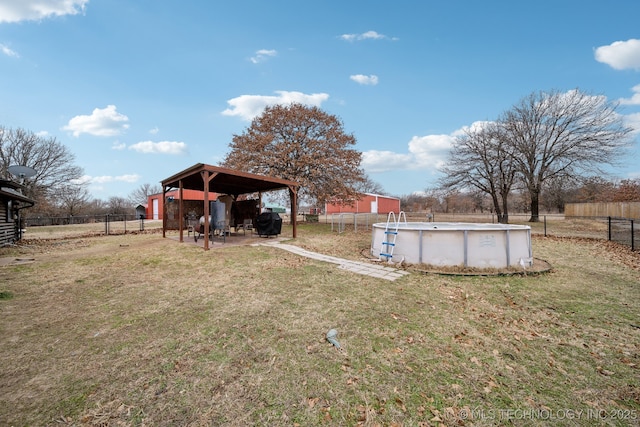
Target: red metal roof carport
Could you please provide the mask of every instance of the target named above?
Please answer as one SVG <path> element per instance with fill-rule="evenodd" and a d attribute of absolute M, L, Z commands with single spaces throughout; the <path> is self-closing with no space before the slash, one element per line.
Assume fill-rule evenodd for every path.
<path fill-rule="evenodd" d="M 179 218 L 184 218 L 182 193 L 184 189 L 188 189 L 204 191 L 204 209 L 205 229 L 209 229 L 209 192 L 231 195 L 235 197 L 242 194 L 259 193 L 260 200 L 263 192 L 272 191 L 287 188 L 292 199 L 291 214 L 293 230 L 293 238 L 297 237 L 296 217 L 297 213 L 297 191 L 300 184 L 288 180 L 243 172 L 231 169 L 199 163 L 195 165 L 161 181 L 164 195 L 172 189 L 176 188 L 180 191 L 179 210 Z M 163 237 L 166 237 L 166 224 L 167 220 L 166 197 L 163 197 Z M 183 243 L 183 222 L 179 220 L 179 240 Z M 204 250 L 210 249 L 208 239 L 204 239 Z"/>

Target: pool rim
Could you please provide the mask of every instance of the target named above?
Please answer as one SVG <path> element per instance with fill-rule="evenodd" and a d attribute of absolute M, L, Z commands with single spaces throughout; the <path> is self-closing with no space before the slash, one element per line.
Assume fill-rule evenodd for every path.
<path fill-rule="evenodd" d="M 462 251 L 462 267 L 493 268 L 511 267 L 518 264 L 522 266 L 524 262 L 530 266 L 533 261 L 533 254 L 531 238 L 531 227 L 527 225 L 516 224 L 486 223 L 442 222 L 380 222 L 372 224 L 371 256 L 376 256 L 382 261 L 384 257 L 388 261 L 393 260 L 393 256 L 404 254 L 408 258 L 408 252 L 412 254 L 411 258 L 418 258 L 417 264 L 433 264 L 426 261 L 423 256 L 424 240 L 423 232 L 434 233 L 458 233 L 463 234 Z M 469 245 L 469 233 L 481 233 L 483 232 L 503 233 L 505 237 L 505 242 L 503 247 L 504 265 L 481 267 L 469 264 L 478 258 L 475 252 L 471 253 Z M 392 257 L 386 257 L 386 251 L 382 251 L 382 244 L 386 244 L 389 235 L 399 235 L 405 232 L 418 234 L 418 244 L 415 252 L 410 246 L 397 245 L 403 249 L 396 254 L 391 251 Z M 525 233 L 525 245 L 517 249 L 513 248 L 516 254 L 512 256 L 512 240 L 511 231 L 518 234 Z M 461 265 L 461 264 L 437 264 L 435 265 L 452 266 Z M 396 250 L 396 241 L 394 237 L 392 245 Z M 380 231 L 384 233 L 381 240 L 378 235 Z M 375 244 L 381 246 L 378 250 Z"/>

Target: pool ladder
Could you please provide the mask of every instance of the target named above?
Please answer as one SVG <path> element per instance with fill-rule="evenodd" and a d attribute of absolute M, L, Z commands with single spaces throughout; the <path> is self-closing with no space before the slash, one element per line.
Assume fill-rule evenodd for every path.
<path fill-rule="evenodd" d="M 405 220 L 403 221 L 406 225 L 406 216 L 404 211 L 400 211 L 397 221 L 393 211 L 389 212 L 384 234 L 384 238 L 381 247 L 379 256 L 381 261 L 384 256 L 388 262 L 392 259 L 397 237 L 400 221 Z"/>

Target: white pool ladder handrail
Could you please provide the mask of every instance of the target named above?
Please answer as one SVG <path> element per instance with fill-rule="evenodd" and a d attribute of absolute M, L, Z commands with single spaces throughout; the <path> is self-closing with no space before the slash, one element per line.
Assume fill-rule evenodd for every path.
<path fill-rule="evenodd" d="M 382 243 L 379 255 L 380 261 L 384 256 L 388 262 L 392 259 L 400 222 L 404 219 L 404 224 L 407 223 L 404 211 L 400 211 L 397 221 L 393 211 L 389 212 L 384 234 L 384 238 Z"/>

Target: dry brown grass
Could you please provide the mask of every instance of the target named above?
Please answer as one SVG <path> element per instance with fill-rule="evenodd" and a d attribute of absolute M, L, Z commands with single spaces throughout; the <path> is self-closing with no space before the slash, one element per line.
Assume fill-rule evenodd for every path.
<path fill-rule="evenodd" d="M 0 290 L 12 296 L 0 301 L 0 359 L 0 425 L 190 425 L 558 425 L 637 425 L 640 417 L 640 271 L 637 254 L 592 240 L 534 238 L 534 254 L 554 265 L 552 273 L 529 277 L 454 277 L 414 274 L 393 283 L 353 274 L 338 268 L 265 246 L 224 247 L 209 251 L 151 234 L 43 241 L 19 252 L 5 248 L 5 255 L 33 257 L 33 263 L 0 267 Z M 333 234 L 323 224 L 300 227 L 300 237 L 293 242 L 308 249 L 359 260 L 371 241 L 368 233 Z M 328 329 L 336 328 L 344 351 L 338 351 L 323 339 Z M 556 419 L 571 412 L 577 417 L 569 421 Z"/>

